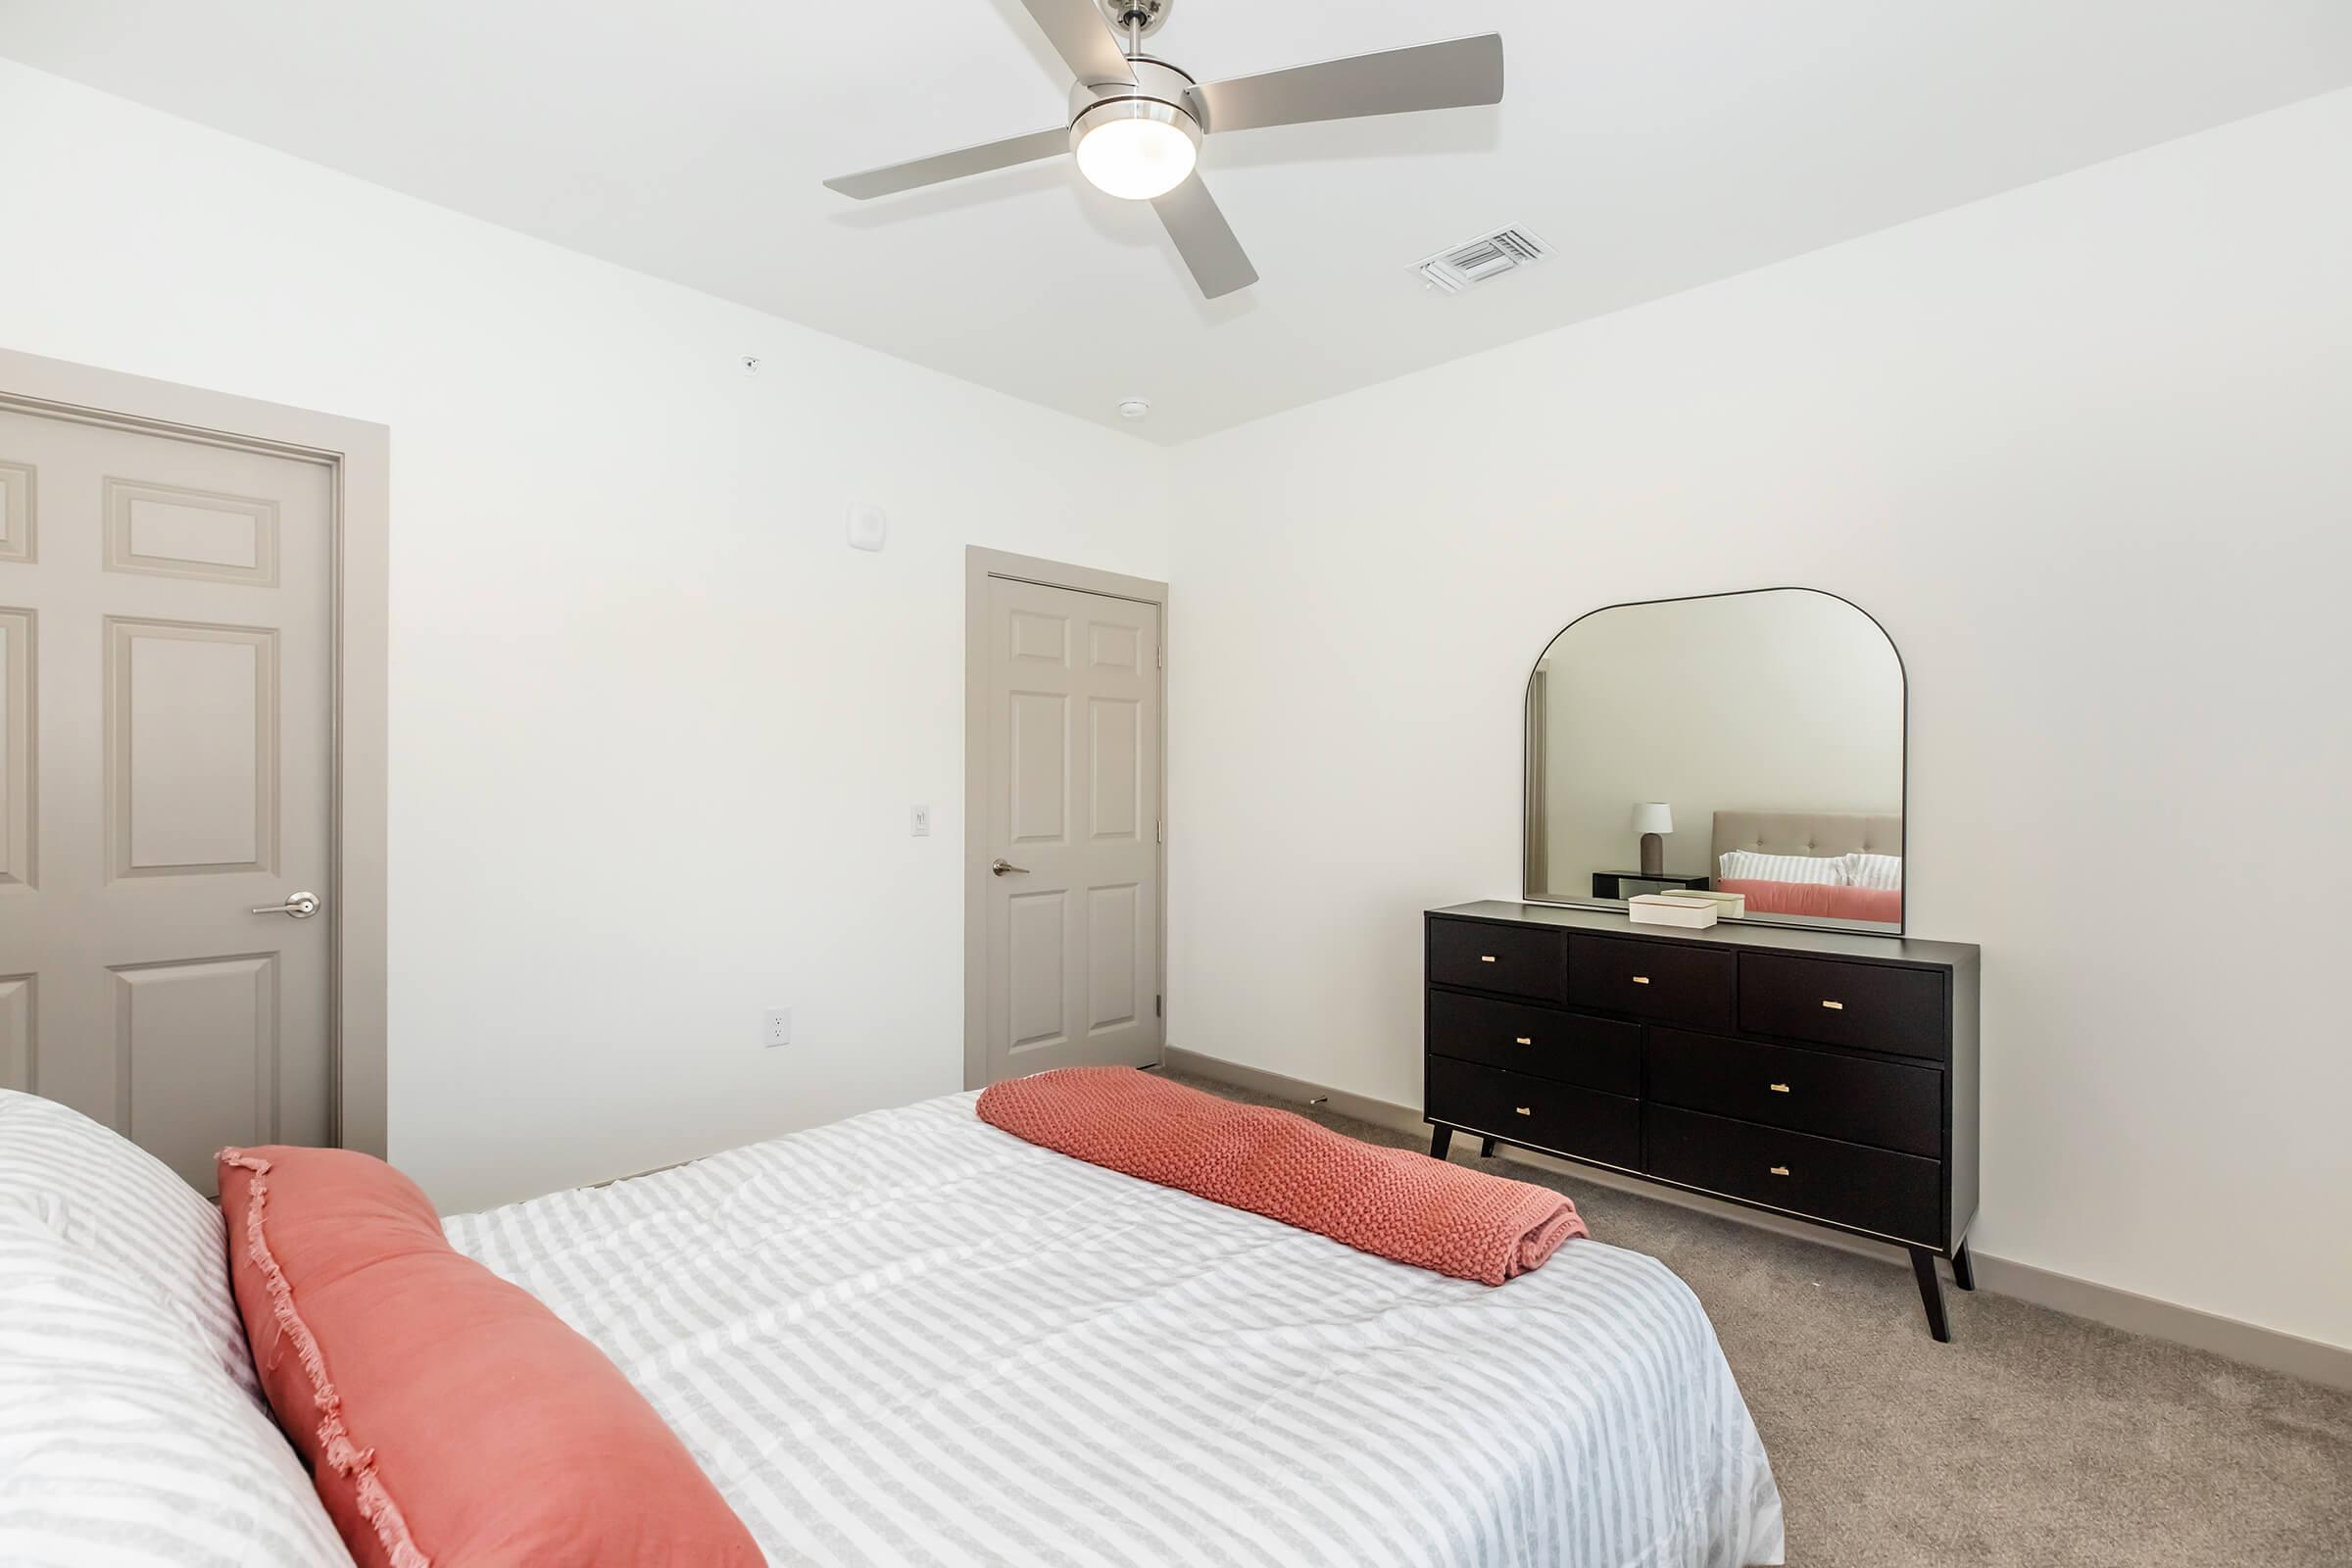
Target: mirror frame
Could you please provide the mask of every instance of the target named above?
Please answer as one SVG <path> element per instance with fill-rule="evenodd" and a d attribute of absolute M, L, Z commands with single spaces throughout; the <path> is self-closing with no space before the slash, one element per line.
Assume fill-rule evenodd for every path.
<path fill-rule="evenodd" d="M 1534 896 L 1529 854 L 1534 835 L 1533 758 L 1529 753 L 1527 709 L 1535 677 L 1546 656 L 1559 639 L 1585 619 L 1616 610 L 1783 592 L 1810 593 L 1833 599 L 1863 615 L 1882 634 L 1896 661 L 1901 696 L 1901 773 L 1898 803 L 1901 830 L 1898 846 L 1903 859 L 1902 918 L 1891 926 L 1794 917 L 1741 916 L 1735 923 L 1742 926 L 1825 931 L 1865 936 L 1880 935 L 1898 937 L 1907 934 L 1913 885 L 1908 854 L 1908 750 L 1909 707 L 1907 667 L 1897 644 L 1882 621 L 1854 602 L 1831 591 L 1794 584 L 1777 585 L 1624 602 L 1589 610 L 1563 625 L 1540 650 L 1523 686 L 1519 724 L 1522 747 L 1522 790 L 1521 901 L 1525 905 L 1625 913 L 1625 902 Z"/>

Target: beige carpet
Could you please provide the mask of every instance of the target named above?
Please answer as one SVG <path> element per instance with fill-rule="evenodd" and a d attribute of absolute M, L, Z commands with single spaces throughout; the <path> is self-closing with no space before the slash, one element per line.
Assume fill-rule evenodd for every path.
<path fill-rule="evenodd" d="M 1778 1236 L 1678 1206 L 1512 1163 L 1475 1159 L 1476 1139 L 1455 1139 L 1455 1157 L 1569 1193 L 1597 1239 L 1656 1255 L 1678 1272 L 1705 1303 L 1766 1443 L 1786 1501 L 1791 1568 L 1933 1568 L 1936 1565 L 2114 1565 L 2118 1568 L 2352 1567 L 2352 1393 L 2330 1391 L 1984 1293 L 1948 1292 L 1955 1344 L 1937 1345 L 1928 1337 L 1910 1268 Z M 1342 1116 L 1317 1118 L 1371 1143 L 1403 1144 L 1396 1134 Z M 1188 1080 L 1230 1098 L 1281 1104 L 1225 1085 Z"/>

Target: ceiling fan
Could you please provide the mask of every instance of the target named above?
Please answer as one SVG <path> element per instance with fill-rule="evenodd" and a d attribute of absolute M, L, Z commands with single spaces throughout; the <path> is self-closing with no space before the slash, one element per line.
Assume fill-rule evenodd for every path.
<path fill-rule="evenodd" d="M 1020 0 L 1075 77 L 1068 124 L 824 181 L 833 190 L 859 201 L 1071 152 L 1087 180 L 1116 198 L 1151 201 L 1204 297 L 1217 298 L 1256 282 L 1257 273 L 1195 169 L 1202 135 L 1268 126 L 1497 103 L 1504 83 L 1501 38 L 1488 34 L 1335 60 L 1205 84 L 1175 66 L 1143 53 L 1143 39 L 1163 24 L 1173 0 Z"/>

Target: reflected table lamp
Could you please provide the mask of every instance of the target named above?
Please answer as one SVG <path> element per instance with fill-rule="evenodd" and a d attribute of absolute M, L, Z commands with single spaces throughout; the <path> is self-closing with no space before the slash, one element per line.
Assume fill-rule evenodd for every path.
<path fill-rule="evenodd" d="M 1638 804 L 1634 810 L 1633 827 L 1640 837 L 1640 871 L 1643 876 L 1663 875 L 1663 837 L 1673 831 L 1671 808 L 1666 803 Z"/>

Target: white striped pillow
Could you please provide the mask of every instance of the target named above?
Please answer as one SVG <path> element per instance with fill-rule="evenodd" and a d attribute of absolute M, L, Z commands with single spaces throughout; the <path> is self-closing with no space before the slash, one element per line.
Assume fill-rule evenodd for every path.
<path fill-rule="evenodd" d="M 295 1454 L 262 1406 L 218 1367 L 216 1354 L 172 1314 L 156 1311 L 148 1285 L 16 1210 L 0 1211 L 0 1562 L 26 1565 L 225 1564 L 301 1568 L 350 1568 L 350 1559 Z"/>
<path fill-rule="evenodd" d="M 1811 857 L 1762 854 L 1753 852 L 1732 851 L 1721 855 L 1718 874 L 1725 879 L 1755 880 L 1796 884 L 1842 886 L 1850 884 L 1845 857 Z"/>
<path fill-rule="evenodd" d="M 106 1127 L 56 1102 L 0 1089 L 0 1220 L 36 1225 L 141 1289 L 153 1310 L 173 1317 L 210 1353 L 220 1370 L 259 1405 L 262 1396 L 228 1276 L 223 1222 L 218 1209 L 152 1154 Z"/>
<path fill-rule="evenodd" d="M 1901 857 L 1864 852 L 1852 852 L 1844 858 L 1850 882 L 1854 887 L 1885 891 L 1901 891 L 1903 862 Z"/>

